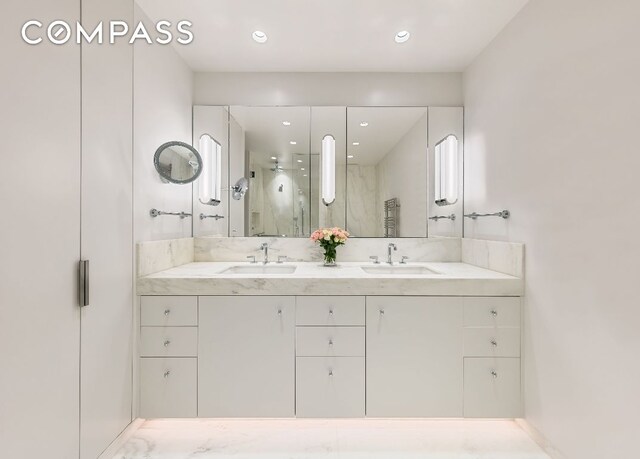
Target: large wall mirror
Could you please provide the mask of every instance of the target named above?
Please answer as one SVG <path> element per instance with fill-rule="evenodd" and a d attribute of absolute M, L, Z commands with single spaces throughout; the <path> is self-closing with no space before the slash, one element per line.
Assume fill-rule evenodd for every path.
<path fill-rule="evenodd" d="M 354 107 L 334 106 L 308 107 L 194 106 L 194 146 L 203 135 L 211 136 L 221 147 L 220 176 L 218 180 L 220 203 L 215 206 L 203 205 L 194 190 L 194 235 L 296 237 L 307 237 L 318 227 L 335 226 L 346 227 L 354 237 L 417 237 L 462 235 L 463 108 L 459 107 Z M 322 203 L 321 139 L 330 134 L 335 140 L 335 200 L 329 207 Z M 242 197 L 233 191 L 234 184 L 248 182 L 248 191 Z"/>

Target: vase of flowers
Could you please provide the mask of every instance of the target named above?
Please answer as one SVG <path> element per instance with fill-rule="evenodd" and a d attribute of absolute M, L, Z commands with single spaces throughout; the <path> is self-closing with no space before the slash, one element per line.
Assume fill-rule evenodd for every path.
<path fill-rule="evenodd" d="M 313 232 L 310 239 L 313 241 L 318 243 L 324 250 L 324 266 L 336 266 L 336 250 L 339 245 L 344 245 L 350 235 L 346 230 L 336 227 L 331 228 L 320 228 Z"/>

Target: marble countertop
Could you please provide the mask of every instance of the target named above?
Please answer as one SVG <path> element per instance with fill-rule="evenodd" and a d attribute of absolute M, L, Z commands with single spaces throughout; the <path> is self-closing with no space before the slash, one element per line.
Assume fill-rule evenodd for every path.
<path fill-rule="evenodd" d="M 387 267 L 384 263 L 377 265 L 372 263 L 344 262 L 335 267 L 324 267 L 319 262 L 271 263 L 267 267 L 275 266 L 279 267 L 296 266 L 294 274 L 271 273 L 267 274 L 232 274 L 222 272 L 234 266 L 260 267 L 264 265 L 245 262 L 193 262 L 138 278 L 137 295 L 403 295 L 464 296 L 520 296 L 523 292 L 523 279 L 464 263 L 448 262 L 409 263 L 400 267 L 422 267 L 432 270 L 433 274 L 368 274 L 360 267 Z"/>

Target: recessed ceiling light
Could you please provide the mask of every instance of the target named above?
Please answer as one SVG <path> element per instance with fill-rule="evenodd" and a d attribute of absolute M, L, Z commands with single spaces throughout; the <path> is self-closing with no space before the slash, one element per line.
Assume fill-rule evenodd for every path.
<path fill-rule="evenodd" d="M 271 160 L 276 160 L 277 159 L 274 155 L 273 157 L 272 155 Z"/>
<path fill-rule="evenodd" d="M 349 159 L 353 159 L 354 157 L 354 155 L 348 155 L 347 158 Z"/>
<path fill-rule="evenodd" d="M 352 145 L 354 146 L 358 146 L 361 144 L 358 142 L 353 142 Z"/>
<path fill-rule="evenodd" d="M 303 171 L 306 169 L 304 168 L 299 169 L 302 171 Z"/>
<path fill-rule="evenodd" d="M 298 143 L 295 141 L 290 141 L 289 143 L 292 145 L 296 145 Z"/>
<path fill-rule="evenodd" d="M 257 30 L 252 33 L 252 37 L 254 41 L 261 44 L 266 42 L 268 38 L 266 34 L 267 33 L 265 33 L 261 31 Z"/>
<path fill-rule="evenodd" d="M 285 126 L 290 126 L 291 124 L 291 122 L 287 121 L 282 121 L 282 124 Z"/>
<path fill-rule="evenodd" d="M 395 42 L 398 43 L 403 43 L 407 41 L 410 37 L 410 32 L 403 30 L 404 31 L 399 31 L 395 36 Z"/>
<path fill-rule="evenodd" d="M 360 126 L 362 127 L 366 127 L 370 124 L 368 122 L 364 121 L 360 123 Z"/>
<path fill-rule="evenodd" d="M 307 174 L 303 174 L 303 177 L 307 177 Z"/>
<path fill-rule="evenodd" d="M 302 163 L 304 161 L 300 159 L 297 160 L 298 163 Z"/>

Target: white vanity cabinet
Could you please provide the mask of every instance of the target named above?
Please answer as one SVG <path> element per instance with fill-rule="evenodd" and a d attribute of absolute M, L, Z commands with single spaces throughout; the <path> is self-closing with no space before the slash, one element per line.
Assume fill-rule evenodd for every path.
<path fill-rule="evenodd" d="M 463 413 L 463 308 L 462 297 L 414 297 L 376 296 L 367 298 L 366 315 L 367 362 L 366 380 L 367 417 L 461 417 Z"/>
<path fill-rule="evenodd" d="M 463 299 L 464 313 L 464 417 L 518 417 L 522 415 L 521 404 L 521 303 L 519 297 L 471 297 Z"/>
<path fill-rule="evenodd" d="M 140 341 L 139 345 L 140 361 L 140 416 L 145 418 L 164 417 L 197 417 L 197 372 L 198 296 L 142 296 L 140 304 Z"/>
<path fill-rule="evenodd" d="M 141 417 L 463 417 L 516 417 L 521 415 L 521 318 L 520 297 L 380 296 L 147 296 L 141 298 L 140 354 Z"/>
<path fill-rule="evenodd" d="M 365 296 L 297 296 L 296 301 L 296 413 L 297 417 L 321 417 L 328 418 L 365 416 Z"/>
<path fill-rule="evenodd" d="M 295 296 L 200 296 L 199 302 L 198 373 L 198 415 L 202 417 L 293 417 L 295 413 Z"/>

